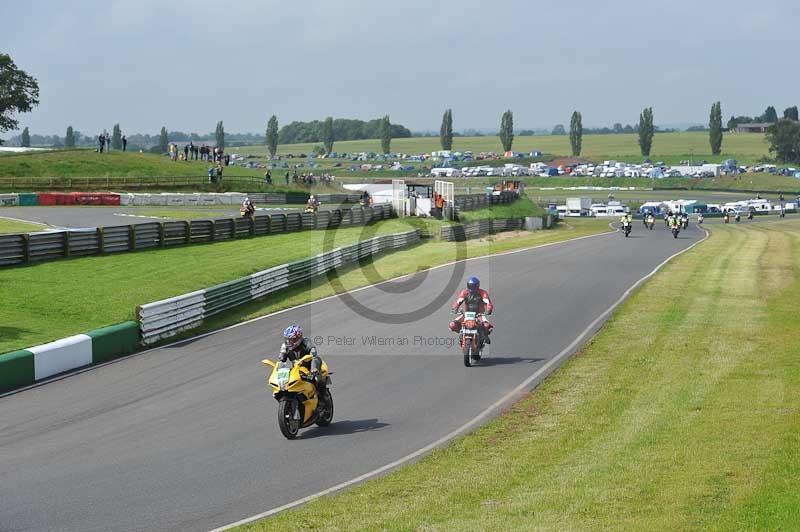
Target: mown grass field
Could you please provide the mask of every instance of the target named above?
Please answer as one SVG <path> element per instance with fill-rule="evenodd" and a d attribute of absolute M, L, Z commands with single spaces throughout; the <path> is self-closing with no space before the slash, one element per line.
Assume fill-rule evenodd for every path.
<path fill-rule="evenodd" d="M 325 231 L 305 232 L 167 249 L 56 261 L 32 266 L 0 269 L 0 353 L 39 344 L 99 327 L 135 318 L 135 306 L 205 288 L 280 264 L 317 254 L 322 248 Z M 330 295 L 333 289 L 326 281 L 320 280 L 249 304 L 205 323 L 201 330 L 210 330 L 278 309 Z M 607 222 L 580 221 L 566 223 L 556 230 L 522 234 L 517 238 L 494 242 L 493 238 L 468 243 L 469 253 L 488 253 L 565 239 L 608 230 Z M 419 246 L 409 251 L 396 252 L 376 261 L 380 273 L 391 276 L 414 272 L 418 268 L 450 261 L 455 258 L 455 244 L 438 242 Z M 334 246 L 341 246 L 381 234 L 401 232 L 424 226 L 434 233 L 440 225 L 438 221 L 408 218 L 384 221 L 362 228 L 346 228 L 335 231 Z M 360 286 L 372 282 L 356 269 L 346 275 L 343 284 L 348 287 Z"/>
<path fill-rule="evenodd" d="M 11 219 L 0 217 L 0 234 L 19 233 L 23 233 L 39 231 L 43 230 L 44 226 L 39 224 L 19 221 Z"/>
<path fill-rule="evenodd" d="M 655 134 L 650 160 L 670 163 L 691 156 L 696 160 L 722 160 L 735 157 L 740 163 L 750 163 L 770 154 L 763 134 L 744 134 L 732 133 L 724 135 L 722 156 L 711 156 L 707 132 L 677 132 Z M 638 144 L 638 136 L 634 134 L 614 135 L 584 135 L 582 146 L 582 157 L 599 160 L 613 159 L 633 162 L 643 159 Z M 513 151 L 526 152 L 536 150 L 558 156 L 572 155 L 568 136 L 516 136 L 513 145 Z M 455 137 L 453 143 L 453 149 L 458 151 L 489 152 L 502 153 L 502 146 L 497 135 L 476 137 Z M 441 149 L 438 137 L 414 137 L 392 140 L 391 151 L 411 154 L 418 154 Z M 380 141 L 376 139 L 353 141 L 339 141 L 334 144 L 334 151 L 341 153 L 380 152 Z M 278 154 L 309 154 L 317 143 L 279 145 Z M 266 146 L 246 146 L 230 149 L 241 154 L 266 155 Z"/>
<path fill-rule="evenodd" d="M 790 221 L 737 226 L 714 226 L 711 239 L 671 263 L 617 310 L 595 339 L 532 393 L 494 421 L 409 466 L 345 492 L 238 529 L 244 531 L 287 530 L 427 530 L 797 530 L 800 526 L 800 362 L 796 336 L 800 321 L 795 305 L 800 295 L 800 221 Z"/>

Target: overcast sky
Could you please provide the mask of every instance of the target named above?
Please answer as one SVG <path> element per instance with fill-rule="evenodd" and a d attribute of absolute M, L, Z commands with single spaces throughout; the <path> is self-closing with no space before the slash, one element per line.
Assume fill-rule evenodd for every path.
<path fill-rule="evenodd" d="M 452 106 L 455 130 L 497 128 L 504 109 L 513 109 L 517 129 L 567 124 L 572 110 L 581 110 L 585 127 L 636 122 L 641 108 L 652 105 L 657 124 L 707 123 L 711 102 L 721 99 L 723 114 L 759 114 L 770 103 L 779 110 L 800 103 L 797 51 L 800 47 L 800 3 L 796 0 L 673 0 L 657 2 L 646 0 L 494 0 L 399 1 L 363 0 L 304 1 L 300 0 L 73 0 L 0 0 L 3 29 L 0 49 L 40 82 L 41 104 L 19 121 L 34 133 L 63 135 L 68 124 L 89 135 L 119 122 L 124 132 L 157 132 L 163 124 L 170 130 L 207 133 L 222 119 L 228 132 L 262 132 L 271 113 L 283 124 L 328 116 L 369 119 L 385 114 L 414 130 L 438 130 L 443 110 Z"/>

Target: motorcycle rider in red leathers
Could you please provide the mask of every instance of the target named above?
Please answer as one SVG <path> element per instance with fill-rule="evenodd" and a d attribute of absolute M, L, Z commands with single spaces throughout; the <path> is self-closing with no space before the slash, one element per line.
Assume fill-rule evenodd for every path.
<path fill-rule="evenodd" d="M 463 303 L 464 311 L 477 312 L 479 322 L 482 326 L 483 334 L 482 335 L 486 344 L 492 344 L 489 336 L 494 327 L 487 321 L 486 316 L 493 312 L 493 304 L 487 291 L 480 289 L 480 280 L 476 277 L 470 277 L 467 284 L 467 288 L 461 291 L 452 306 L 452 311 L 456 314 Z M 450 322 L 449 326 L 452 331 L 457 333 L 461 331 L 464 317 L 462 313 L 458 318 Z"/>

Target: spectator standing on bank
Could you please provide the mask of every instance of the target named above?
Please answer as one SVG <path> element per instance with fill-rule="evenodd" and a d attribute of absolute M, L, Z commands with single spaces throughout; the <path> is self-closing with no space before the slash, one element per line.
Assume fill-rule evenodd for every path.
<path fill-rule="evenodd" d="M 121 141 L 122 139 L 122 151 L 125 152 L 127 147 L 127 140 L 126 135 L 123 135 Z"/>
<path fill-rule="evenodd" d="M 286 185 L 289 185 L 290 183 L 290 174 L 288 170 L 287 170 L 285 174 L 285 177 Z"/>
<path fill-rule="evenodd" d="M 223 175 L 223 166 L 221 161 L 217 163 L 217 170 L 216 168 L 218 182 L 220 182 L 221 183 Z"/>
<path fill-rule="evenodd" d="M 187 161 L 188 161 L 189 155 L 189 146 L 187 143 L 184 147 L 183 152 L 184 150 L 184 160 Z"/>
<path fill-rule="evenodd" d="M 272 170 L 268 169 L 267 170 L 265 173 L 265 182 L 267 185 L 271 185 L 272 183 L 271 171 Z"/>
<path fill-rule="evenodd" d="M 209 183 L 214 183 L 215 179 L 214 178 L 214 169 L 213 164 L 211 167 L 210 165 L 207 172 L 208 174 Z"/>

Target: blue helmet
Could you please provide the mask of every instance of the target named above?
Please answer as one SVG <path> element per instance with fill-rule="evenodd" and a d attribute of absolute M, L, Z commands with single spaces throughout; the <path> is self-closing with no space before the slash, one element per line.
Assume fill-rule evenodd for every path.
<path fill-rule="evenodd" d="M 293 348 L 300 343 L 303 339 L 303 332 L 301 328 L 298 324 L 292 324 L 286 328 L 283 332 L 283 336 L 286 344 L 289 349 Z"/>
<path fill-rule="evenodd" d="M 475 291 L 479 289 L 480 287 L 480 281 L 478 277 L 473 276 L 469 278 L 467 284 L 467 288 L 471 291 Z"/>

